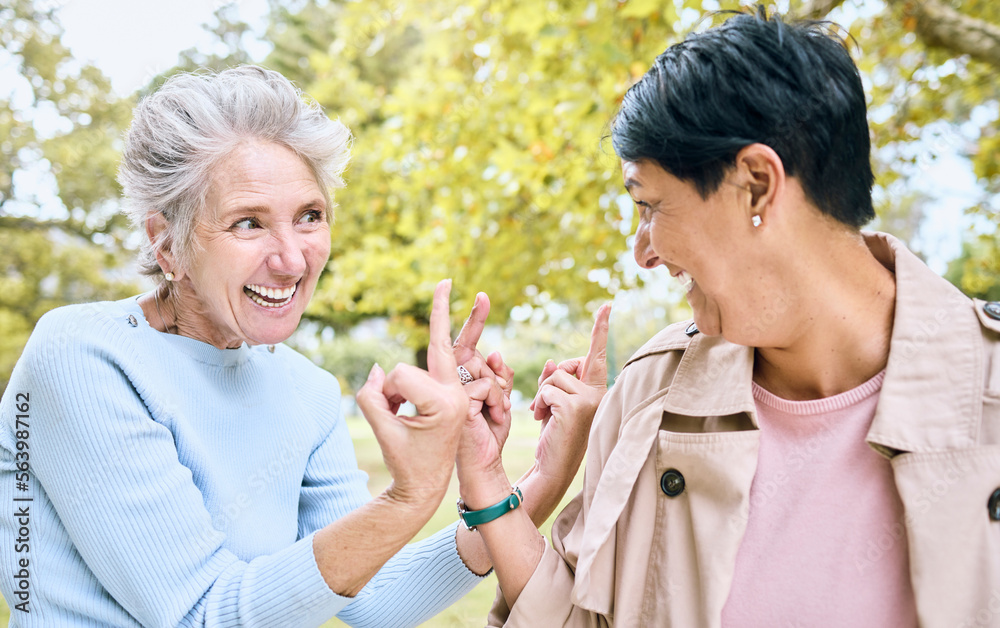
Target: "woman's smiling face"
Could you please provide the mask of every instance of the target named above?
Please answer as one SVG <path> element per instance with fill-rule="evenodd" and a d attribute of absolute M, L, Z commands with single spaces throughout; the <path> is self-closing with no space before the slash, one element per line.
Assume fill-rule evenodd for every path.
<path fill-rule="evenodd" d="M 220 347 L 235 347 L 244 342 L 251 345 L 274 344 L 286 340 L 296 329 L 329 256 L 331 243 L 325 198 L 310 168 L 289 148 L 268 142 L 254 142 L 241 145 L 215 167 L 203 218 L 195 228 L 190 266 L 173 291 L 179 332 Z"/>
<path fill-rule="evenodd" d="M 725 326 L 727 339 L 738 343 L 741 322 L 747 320 L 745 311 L 755 300 L 748 250 L 752 239 L 753 226 L 744 207 L 750 192 L 738 186 L 724 183 L 707 198 L 702 198 L 695 186 L 675 177 L 653 162 L 645 161 L 636 162 L 622 161 L 624 183 L 641 214 L 634 244 L 634 256 L 640 267 L 649 269 L 662 265 L 684 285 L 697 327 L 706 335 L 721 335 Z"/>

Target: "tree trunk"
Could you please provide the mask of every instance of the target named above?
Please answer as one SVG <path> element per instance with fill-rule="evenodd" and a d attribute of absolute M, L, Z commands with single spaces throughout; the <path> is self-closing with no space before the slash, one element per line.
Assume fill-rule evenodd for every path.
<path fill-rule="evenodd" d="M 955 54 L 967 54 L 972 58 L 1000 68 L 1000 27 L 987 21 L 970 17 L 961 13 L 937 0 L 887 0 L 890 4 L 901 7 L 906 16 L 916 19 L 916 33 L 927 46 L 944 48 Z"/>

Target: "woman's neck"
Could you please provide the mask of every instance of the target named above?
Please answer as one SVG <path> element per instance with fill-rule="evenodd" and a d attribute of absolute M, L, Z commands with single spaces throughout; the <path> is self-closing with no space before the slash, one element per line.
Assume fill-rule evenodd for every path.
<path fill-rule="evenodd" d="M 823 252 L 799 267 L 805 270 L 795 279 L 802 298 L 788 328 L 790 332 L 780 346 L 758 347 L 755 352 L 754 380 L 765 389 L 780 397 L 795 400 L 824 398 L 855 388 L 883 370 L 887 364 L 895 306 L 895 276 L 872 255 L 859 236 L 840 239 L 831 245 L 812 249 Z"/>
<path fill-rule="evenodd" d="M 157 287 L 153 293 L 141 299 L 139 303 L 149 324 L 158 331 L 189 337 L 212 345 L 219 349 L 239 348 L 244 341 L 236 335 L 223 333 L 219 327 L 211 324 L 205 308 L 187 287 L 178 282 L 167 288 Z"/>

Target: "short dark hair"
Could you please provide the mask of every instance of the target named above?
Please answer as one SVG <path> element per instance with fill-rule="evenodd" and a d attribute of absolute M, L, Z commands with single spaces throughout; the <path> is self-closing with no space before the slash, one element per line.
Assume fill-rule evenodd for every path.
<path fill-rule="evenodd" d="M 825 213 L 856 229 L 875 217 L 870 193 L 874 180 L 870 159 L 870 141 L 864 93 L 859 73 L 843 42 L 829 23 L 809 22 L 787 24 L 760 6 L 752 13 L 737 14 L 717 27 L 689 36 L 660 55 L 646 74 L 627 91 L 612 125 L 612 144 L 618 156 L 627 161 L 652 160 L 675 177 L 694 184 L 703 198 L 716 191 L 741 148 L 759 142 L 772 148 L 781 159 L 787 174 L 798 178 L 808 199 Z"/>

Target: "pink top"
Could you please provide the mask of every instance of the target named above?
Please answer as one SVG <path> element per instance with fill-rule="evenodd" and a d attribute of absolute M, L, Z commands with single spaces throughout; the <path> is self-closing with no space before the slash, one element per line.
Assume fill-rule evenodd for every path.
<path fill-rule="evenodd" d="M 746 533 L 739 550 L 729 598 L 723 610 L 722 625 L 728 628 L 780 628 L 796 626 L 902 627 L 917 626 L 914 597 L 910 581 L 904 516 L 889 462 L 866 445 L 865 437 L 873 419 L 885 371 L 856 388 L 829 398 L 805 401 L 786 401 L 753 384 L 760 435 L 758 464 L 752 485 Z"/>

